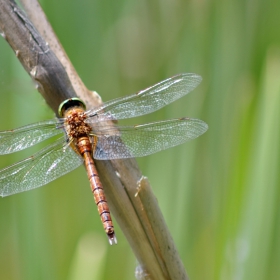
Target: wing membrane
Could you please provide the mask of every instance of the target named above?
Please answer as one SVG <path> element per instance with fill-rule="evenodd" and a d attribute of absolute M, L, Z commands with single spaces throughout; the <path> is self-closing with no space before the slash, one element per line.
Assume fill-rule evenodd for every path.
<path fill-rule="evenodd" d="M 1 131 L 0 134 L 0 155 L 7 154 L 19 151 L 25 149 L 60 133 L 62 133 L 62 130 L 58 128 L 62 122 L 58 119 L 53 119 L 55 120 L 50 120 L 36 123 L 21 127 L 13 130 Z"/>
<path fill-rule="evenodd" d="M 72 150 L 71 146 L 65 146 L 65 138 L 61 137 L 52 144 L 30 157 L 22 161 L 1 170 L 0 171 L 0 196 L 6 196 L 33 189 L 42 186 L 79 167 L 83 162 L 82 158 Z"/>
<path fill-rule="evenodd" d="M 201 82 L 202 78 L 195 74 L 188 73 L 184 74 L 180 74 L 158 83 L 150 87 L 135 94 L 109 101 L 97 108 L 87 111 L 87 115 L 89 116 L 88 122 L 93 123 L 107 119 L 124 119 L 139 116 L 153 112 L 165 106 L 187 94 L 191 91 Z"/>
<path fill-rule="evenodd" d="M 196 138 L 205 132 L 208 128 L 206 123 L 197 119 L 183 118 L 181 119 L 176 119 L 151 123 L 137 126 L 117 127 L 110 126 L 102 128 L 98 131 L 95 132 L 98 138 L 97 146 L 94 154 L 94 158 L 100 160 L 116 159 L 146 156 L 157 152 L 183 143 Z"/>

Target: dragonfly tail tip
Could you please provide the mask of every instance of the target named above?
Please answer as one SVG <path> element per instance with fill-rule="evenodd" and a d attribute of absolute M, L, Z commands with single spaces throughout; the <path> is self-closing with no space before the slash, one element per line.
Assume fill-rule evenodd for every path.
<path fill-rule="evenodd" d="M 108 238 L 110 245 L 116 245 L 117 243 L 117 239 L 114 233 L 112 234 L 108 235 L 110 234 L 106 235 L 108 236 Z"/>

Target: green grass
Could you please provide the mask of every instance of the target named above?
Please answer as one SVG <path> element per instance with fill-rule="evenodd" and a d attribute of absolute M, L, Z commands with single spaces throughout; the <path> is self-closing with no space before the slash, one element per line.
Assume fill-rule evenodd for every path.
<path fill-rule="evenodd" d="M 104 101 L 136 92 L 161 80 L 181 72 L 195 72 L 203 77 L 203 83 L 188 96 L 156 113 L 137 119 L 135 123 L 186 116 L 202 119 L 209 124 L 208 132 L 193 142 L 138 160 L 143 173 L 150 181 L 190 278 L 198 280 L 225 279 L 265 280 L 279 278 L 280 270 L 280 175 L 279 127 L 280 111 L 280 40 L 279 1 L 127 1 L 48 1 L 41 1 L 48 17 L 70 58 L 87 87 L 98 92 Z M 109 247 L 92 198 L 84 169 L 80 168 L 42 188 L 0 200 L 0 279 L 43 279 L 83 279 L 133 279 L 136 261 L 121 231 L 117 226 L 118 246 Z M 4 40 L 0 40 L 0 117 L 0 130 L 7 129 L 53 117 L 52 113 L 34 89 L 29 78 Z M 0 167 L 4 167 L 30 154 L 34 150 L 0 158 Z"/>

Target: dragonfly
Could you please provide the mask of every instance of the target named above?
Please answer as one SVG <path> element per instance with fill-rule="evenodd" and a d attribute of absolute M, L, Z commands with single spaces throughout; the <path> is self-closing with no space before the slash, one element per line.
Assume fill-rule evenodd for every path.
<path fill-rule="evenodd" d="M 0 155 L 21 151 L 52 137 L 57 136 L 53 142 L 33 155 L 19 162 L 0 170 L 0 196 L 4 197 L 43 186 L 84 164 L 94 198 L 102 223 L 110 244 L 117 244 L 117 241 L 111 216 L 104 192 L 95 164 L 95 160 L 107 160 L 146 156 L 196 138 L 204 133 L 208 128 L 207 124 L 202 120 L 191 118 L 180 118 L 154 122 L 146 124 L 129 126 L 120 126 L 115 123 L 119 120 L 131 118 L 151 113 L 182 97 L 194 89 L 202 80 L 199 75 L 191 73 L 184 73 L 172 77 L 143 90 L 131 95 L 114 99 L 94 108 L 87 110 L 83 101 L 75 97 L 66 100 L 61 103 L 58 110 L 60 118 L 34 123 L 15 129 L 0 132 Z"/>

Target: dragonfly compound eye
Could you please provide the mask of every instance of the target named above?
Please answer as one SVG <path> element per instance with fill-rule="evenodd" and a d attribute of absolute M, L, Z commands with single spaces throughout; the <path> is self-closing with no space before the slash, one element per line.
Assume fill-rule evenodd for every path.
<path fill-rule="evenodd" d="M 69 108 L 76 106 L 81 107 L 85 109 L 86 109 L 86 106 L 84 102 L 80 99 L 76 97 L 75 97 L 63 101 L 59 106 L 58 111 L 60 117 L 63 117 L 66 110 Z"/>

